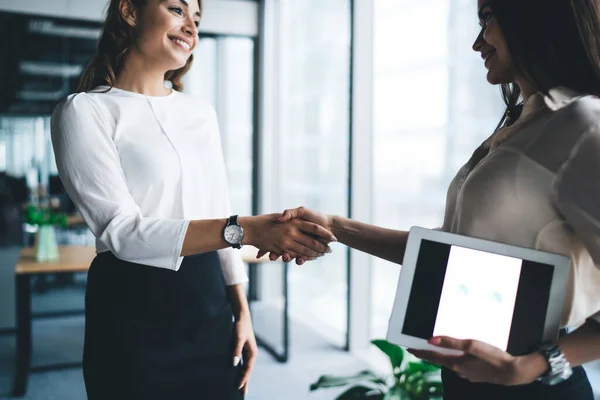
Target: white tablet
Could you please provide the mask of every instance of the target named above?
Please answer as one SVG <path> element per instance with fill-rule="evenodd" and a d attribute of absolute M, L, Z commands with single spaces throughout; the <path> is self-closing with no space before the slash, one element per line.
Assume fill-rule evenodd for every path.
<path fill-rule="evenodd" d="M 491 344 L 514 355 L 527 353 L 535 345 L 544 340 L 553 340 L 557 338 L 570 265 L 569 259 L 564 256 L 435 230 L 413 227 L 410 231 L 394 304 L 388 327 L 387 340 L 402 346 L 418 349 L 426 349 L 449 353 L 457 352 L 429 345 L 427 339 L 441 335 L 464 339 L 474 339 Z"/>

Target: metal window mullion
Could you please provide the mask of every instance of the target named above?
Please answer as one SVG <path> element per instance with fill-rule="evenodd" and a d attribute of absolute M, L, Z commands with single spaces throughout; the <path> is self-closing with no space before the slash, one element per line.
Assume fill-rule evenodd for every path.
<path fill-rule="evenodd" d="M 368 223 L 372 222 L 373 186 L 372 188 L 373 108 L 373 2 L 364 0 L 351 0 L 351 41 L 350 114 L 349 201 L 349 217 Z M 351 353 L 367 349 L 370 341 L 371 321 L 371 256 L 353 249 L 348 249 L 348 299 L 347 348 Z"/>

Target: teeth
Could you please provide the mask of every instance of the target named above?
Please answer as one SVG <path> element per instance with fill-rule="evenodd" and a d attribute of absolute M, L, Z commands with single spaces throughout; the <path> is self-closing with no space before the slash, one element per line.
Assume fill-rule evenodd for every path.
<path fill-rule="evenodd" d="M 190 46 L 185 42 L 181 40 L 173 38 L 171 40 L 179 44 L 185 48 L 185 49 L 189 51 L 190 50 Z"/>

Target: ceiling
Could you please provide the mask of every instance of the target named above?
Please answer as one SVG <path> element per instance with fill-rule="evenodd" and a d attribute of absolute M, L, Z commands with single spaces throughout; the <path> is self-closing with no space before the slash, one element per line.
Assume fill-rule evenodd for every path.
<path fill-rule="evenodd" d="M 75 91 L 80 74 L 92 57 L 100 31 L 100 23 L 83 21 L 0 12 L 0 95 L 0 114 L 23 115 L 49 115 L 60 100 Z"/>

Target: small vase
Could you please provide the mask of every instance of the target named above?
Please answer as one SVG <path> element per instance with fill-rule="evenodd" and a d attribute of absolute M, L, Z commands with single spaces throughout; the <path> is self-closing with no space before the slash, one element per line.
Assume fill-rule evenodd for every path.
<path fill-rule="evenodd" d="M 54 261 L 59 260 L 59 254 L 54 225 L 43 225 L 38 228 L 36 236 L 36 246 L 35 251 L 37 262 Z"/>

